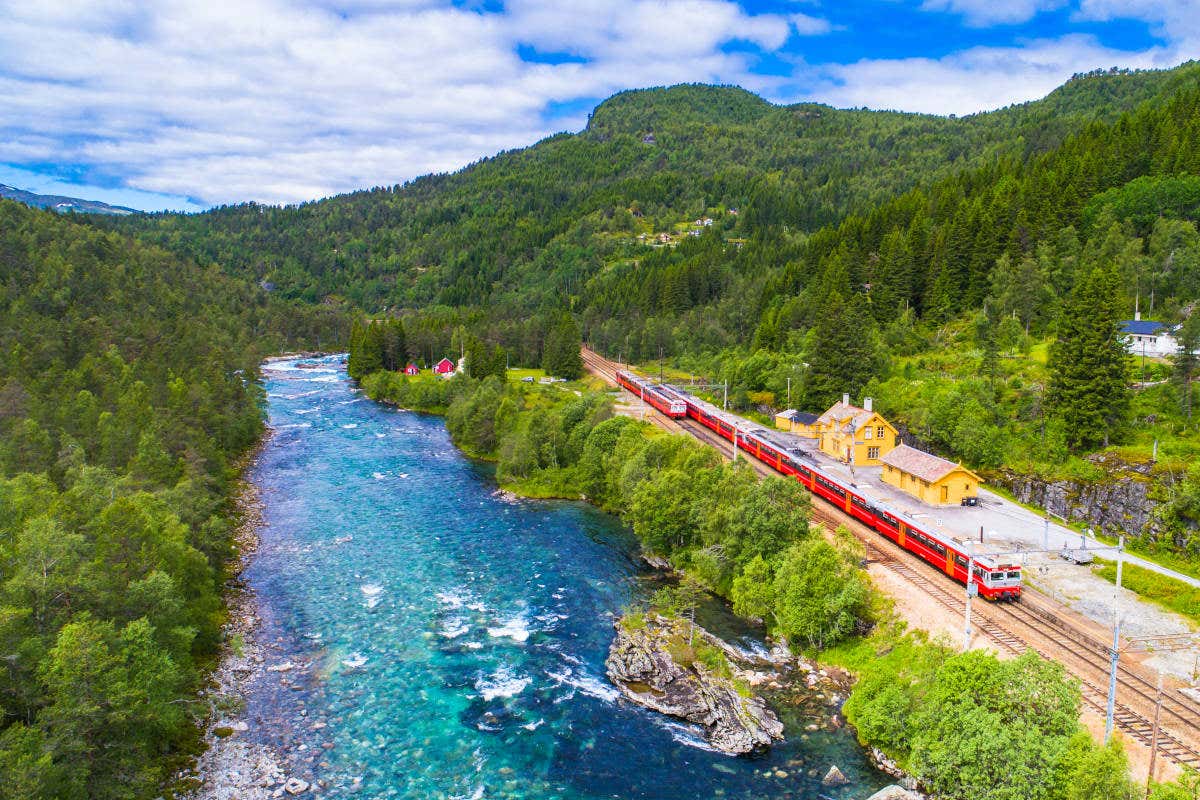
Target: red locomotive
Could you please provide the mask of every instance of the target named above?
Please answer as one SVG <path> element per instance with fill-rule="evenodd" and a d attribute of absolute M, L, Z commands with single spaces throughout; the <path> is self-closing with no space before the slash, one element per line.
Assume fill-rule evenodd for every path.
<path fill-rule="evenodd" d="M 660 385 L 654 384 L 638 376 L 623 370 L 619 370 L 615 373 L 618 384 L 632 393 L 639 396 L 645 402 L 658 410 L 667 417 L 678 419 L 687 416 L 687 410 L 685 400 L 675 396 L 674 392 Z"/>
<path fill-rule="evenodd" d="M 961 544 L 942 533 L 918 527 L 901 512 L 889 509 L 885 504 L 867 497 L 839 479 L 821 470 L 802 448 L 788 446 L 787 441 L 748 420 L 725 413 L 683 391 L 673 387 L 656 387 L 667 398 L 685 404 L 686 414 L 731 442 L 740 450 L 753 456 L 784 475 L 794 476 L 810 491 L 965 585 L 970 556 Z M 993 555 L 974 555 L 974 582 L 980 595 L 990 600 L 1018 600 L 1021 593 L 1021 566 L 998 561 Z"/>

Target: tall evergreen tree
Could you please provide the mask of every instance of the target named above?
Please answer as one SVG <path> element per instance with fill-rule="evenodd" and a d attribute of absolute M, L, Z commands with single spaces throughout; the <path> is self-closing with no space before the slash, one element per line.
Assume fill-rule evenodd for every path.
<path fill-rule="evenodd" d="M 869 380 L 878 372 L 880 365 L 880 354 L 875 323 L 870 311 L 870 305 L 865 295 L 856 292 L 847 303 L 835 292 L 829 295 L 823 312 L 814 329 L 815 342 L 812 352 L 808 354 L 809 369 L 806 377 L 804 394 L 806 406 L 813 409 L 823 409 L 834 403 L 844 392 L 856 397 Z"/>
<path fill-rule="evenodd" d="M 406 365 L 408 357 L 405 331 L 402 321 L 397 319 L 379 323 L 381 330 L 382 365 L 384 369 L 395 371 L 403 369 Z"/>
<path fill-rule="evenodd" d="M 1120 332 L 1120 314 L 1119 289 L 1114 266 L 1105 267 L 1096 267 L 1086 274 L 1065 302 L 1059 319 L 1057 340 L 1052 348 L 1049 366 L 1051 375 L 1048 396 L 1049 412 L 1063 421 L 1068 443 L 1076 449 L 1108 444 L 1121 433 L 1130 412 L 1130 392 L 1128 384 L 1129 356 Z"/>
<path fill-rule="evenodd" d="M 1194 310 L 1181 327 L 1178 337 L 1179 350 L 1172 358 L 1175 380 L 1179 385 L 1181 397 L 1181 406 L 1190 424 L 1192 414 L 1192 383 L 1200 366 L 1200 358 L 1197 354 L 1200 349 L 1200 313 Z"/>
<path fill-rule="evenodd" d="M 543 367 L 549 375 L 575 380 L 583 375 L 583 368 L 581 354 L 582 338 L 580 329 L 571 314 L 564 312 L 550 328 L 548 332 L 543 354 Z"/>

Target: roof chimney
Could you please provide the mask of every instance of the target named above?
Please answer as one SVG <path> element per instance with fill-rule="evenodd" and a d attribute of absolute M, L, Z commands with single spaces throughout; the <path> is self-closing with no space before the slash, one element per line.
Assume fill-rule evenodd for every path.
<path fill-rule="evenodd" d="M 869 412 L 873 410 L 873 398 L 869 397 L 864 397 L 864 410 Z"/>
<path fill-rule="evenodd" d="M 850 397 L 849 393 L 844 393 L 842 397 L 842 403 L 845 405 L 849 405 Z"/>

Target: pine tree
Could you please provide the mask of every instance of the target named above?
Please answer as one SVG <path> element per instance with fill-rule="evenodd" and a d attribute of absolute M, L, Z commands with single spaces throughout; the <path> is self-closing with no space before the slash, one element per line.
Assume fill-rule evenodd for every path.
<path fill-rule="evenodd" d="M 839 294 L 833 292 L 828 298 L 824 312 L 814 328 L 814 349 L 808 356 L 809 369 L 806 377 L 804 395 L 807 407 L 814 409 L 826 409 L 844 393 L 856 396 L 879 369 L 880 362 L 876 328 L 866 296 L 860 293 L 852 296 L 849 302 L 844 302 Z"/>
<path fill-rule="evenodd" d="M 384 364 L 384 343 L 383 324 L 368 320 L 360 325 L 357 320 L 352 329 L 350 354 L 348 359 L 347 370 L 350 377 L 357 379 L 382 369 Z"/>
<path fill-rule="evenodd" d="M 1051 376 L 1047 400 L 1052 414 L 1063 422 L 1068 443 L 1076 449 L 1108 444 L 1119 435 L 1128 418 L 1130 407 L 1130 394 L 1127 382 L 1129 357 L 1120 333 L 1118 287 L 1114 268 L 1093 268 L 1077 286 L 1065 303 L 1059 320 L 1057 341 L 1052 347 L 1049 368 Z"/>
<path fill-rule="evenodd" d="M 583 375 L 583 368 L 581 355 L 582 337 L 578 325 L 569 313 L 563 313 L 555 323 L 550 327 L 543 350 L 543 368 L 550 375 L 575 380 Z"/>
<path fill-rule="evenodd" d="M 406 365 L 408 356 L 405 332 L 402 321 L 397 319 L 375 324 L 382 328 L 381 333 L 382 365 L 384 369 L 395 371 L 403 369 Z"/>
<path fill-rule="evenodd" d="M 1179 350 L 1172 358 L 1175 380 L 1179 384 L 1181 395 L 1181 406 L 1190 424 L 1192 415 L 1192 383 L 1200 366 L 1200 356 L 1196 355 L 1200 348 L 1200 313 L 1194 310 L 1181 327 L 1178 337 Z"/>

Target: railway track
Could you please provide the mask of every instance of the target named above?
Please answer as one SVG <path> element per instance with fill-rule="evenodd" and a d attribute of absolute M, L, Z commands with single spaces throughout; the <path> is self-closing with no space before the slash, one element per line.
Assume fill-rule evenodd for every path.
<path fill-rule="evenodd" d="M 1028 586 L 1019 603 L 978 603 L 973 609 L 973 630 L 995 643 L 1001 650 L 1017 655 L 1032 650 L 1044 658 L 1061 662 L 1080 680 L 1083 701 L 1102 714 L 1106 712 L 1110 646 L 1068 621 L 1040 600 L 1032 600 Z M 813 503 L 812 518 L 833 528 L 844 524 L 864 543 L 868 560 L 880 565 L 918 588 L 948 611 L 965 615 L 965 600 L 960 586 L 929 565 L 906 557 L 903 552 L 849 515 L 821 503 Z M 1187 730 L 1194 741 L 1200 733 L 1200 708 L 1164 691 L 1158 738 L 1158 752 L 1169 761 L 1195 768 L 1200 767 L 1200 752 L 1175 731 Z M 1114 703 L 1114 724 L 1133 739 L 1148 746 L 1152 744 L 1154 725 L 1143 711 L 1154 709 L 1158 686 L 1130 666 L 1122 663 L 1118 670 L 1118 685 L 1123 694 L 1133 696 L 1132 703 Z M 688 434 L 729 457 L 733 450 L 727 441 L 693 419 L 674 420 L 654 412 L 649 420 L 669 431 Z M 582 355 L 586 368 L 613 385 L 617 366 L 585 348 Z M 749 456 L 746 461 L 761 475 L 775 475 L 774 469 Z"/>

